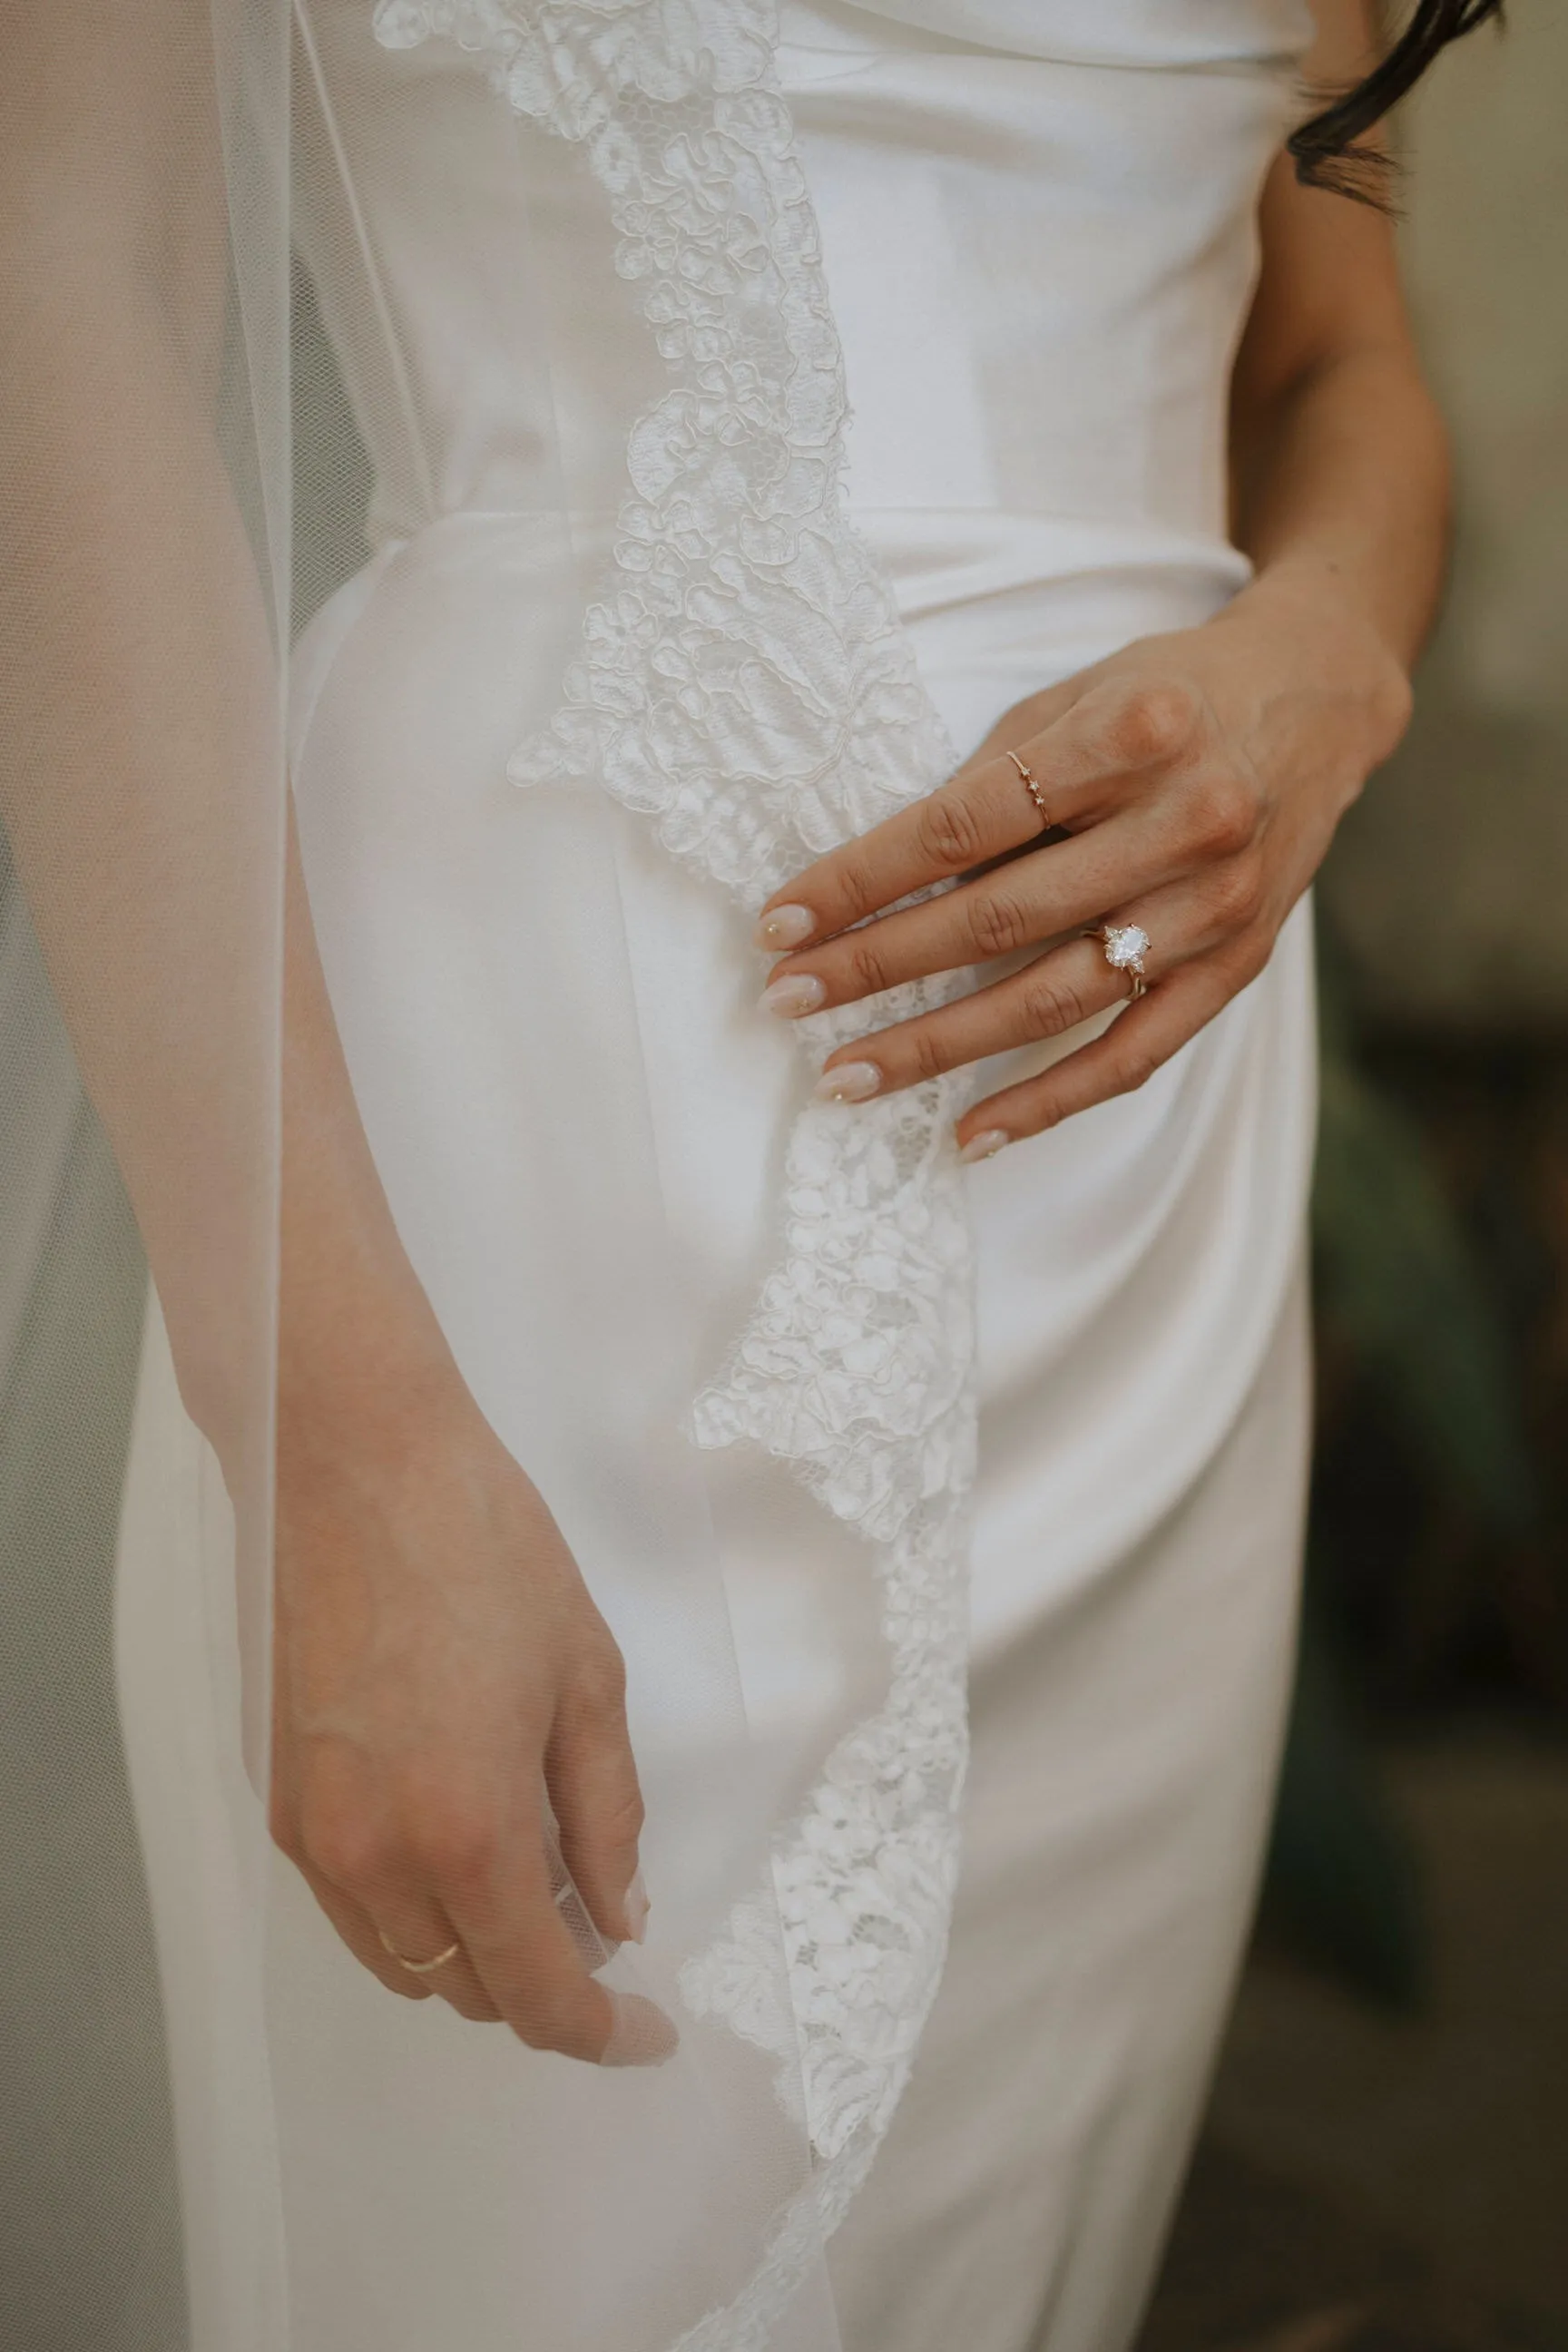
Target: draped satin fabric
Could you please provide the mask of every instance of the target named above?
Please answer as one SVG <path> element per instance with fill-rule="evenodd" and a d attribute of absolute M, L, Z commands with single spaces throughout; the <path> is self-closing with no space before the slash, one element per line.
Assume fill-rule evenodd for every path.
<path fill-rule="evenodd" d="M 949 1132 L 968 1079 L 918 1089 L 900 1105 L 808 1108 L 814 1057 L 890 1008 L 784 1028 L 761 1013 L 748 914 L 813 853 L 931 788 L 1012 702 L 1141 635 L 1204 622 L 1247 577 L 1225 530 L 1226 379 L 1257 267 L 1256 205 L 1310 26 L 1290 0 L 314 0 L 296 13 L 289 224 L 302 273 L 292 436 L 300 636 L 287 675 L 288 747 L 312 909 L 360 1107 L 402 1235 L 481 1407 L 550 1501 L 625 1651 L 648 1812 L 649 1945 L 612 1965 L 679 2016 L 683 2048 L 658 2074 L 595 2074 L 384 1992 L 352 1959 L 264 1833 L 239 1727 L 241 1630 L 209 1453 L 184 1413 L 157 1307 L 144 1350 L 120 1549 L 118 1685 L 162 1975 L 192 2344 L 201 2352 L 1109 2352 L 1134 2326 L 1249 1906 L 1288 1663 L 1304 1444 L 1300 1272 L 1312 1108 L 1310 947 L 1299 913 L 1262 977 L 1143 1090 L 966 1172 Z M 963 1670 L 973 1657 L 975 1761 L 965 1810 Z"/>

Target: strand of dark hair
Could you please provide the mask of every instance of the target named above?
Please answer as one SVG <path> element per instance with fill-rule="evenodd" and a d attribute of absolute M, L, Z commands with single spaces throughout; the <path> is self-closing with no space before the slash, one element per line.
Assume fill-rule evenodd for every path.
<path fill-rule="evenodd" d="M 1501 21 L 1502 0 L 1419 0 L 1408 23 L 1374 69 L 1348 91 L 1343 91 L 1298 128 L 1287 142 L 1301 184 L 1329 188 L 1363 202 L 1384 205 L 1392 165 L 1386 154 L 1357 142 L 1408 92 L 1447 45 L 1489 20 Z"/>

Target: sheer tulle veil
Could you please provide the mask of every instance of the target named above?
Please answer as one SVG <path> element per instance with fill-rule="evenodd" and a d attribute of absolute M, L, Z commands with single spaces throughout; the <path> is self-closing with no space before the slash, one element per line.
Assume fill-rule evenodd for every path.
<path fill-rule="evenodd" d="M 0 1592 L 26 1684 L 0 1917 L 25 1966 L 15 2026 L 23 2118 L 7 2193 L 28 2246 L 16 2341 L 166 2342 L 214 2352 L 743 2351 L 836 2341 L 821 2254 L 896 2105 L 942 1962 L 964 1759 L 963 1557 L 973 1445 L 968 1243 L 945 1080 L 843 1119 L 798 1093 L 778 1138 L 777 1224 L 748 1317 L 720 1333 L 684 1285 L 650 1122 L 627 890 L 632 825 L 741 921 L 807 858 L 933 785 L 952 760 L 883 584 L 843 508 L 843 373 L 764 0 L 146 0 L 133 11 L 6 0 L 1 299 L 9 381 L 0 409 L 0 787 L 10 856 L 0 901 L 0 1065 L 5 1082 L 0 1363 L 9 1399 L 0 1529 L 25 1566 Z M 438 74 L 495 155 L 520 235 L 494 287 L 499 337 L 531 453 L 507 501 L 505 577 L 538 582 L 526 643 L 496 625 L 513 720 L 492 772 L 560 865 L 529 919 L 590 934 L 596 1066 L 585 1076 L 542 1013 L 508 1087 L 557 1107 L 511 1171 L 520 1231 L 548 1230 L 552 1199 L 593 1202 L 592 1262 L 535 1253 L 518 1321 L 487 1336 L 503 1434 L 541 1485 L 584 1462 L 594 1510 L 568 1532 L 627 1658 L 657 1916 L 647 1947 L 605 1964 L 679 2019 L 680 2053 L 657 2074 L 598 2074 L 383 1992 L 336 1943 L 265 1827 L 283 853 L 290 780 L 315 879 L 334 887 L 334 728 L 430 655 L 420 569 L 448 560 L 425 410 L 440 396 L 404 350 L 359 161 L 407 141 Z M 773 1743 L 742 1684 L 710 1464 L 787 1493 L 801 1543 L 839 1546 L 885 1635 L 885 1682 L 803 1763 Z M 554 386 L 561 339 L 584 332 L 548 260 L 549 152 L 593 182 L 602 226 L 586 311 L 626 345 L 626 450 L 617 511 L 605 512 Z M 478 2233 L 509 2246 L 484 2308 L 453 2312 L 443 2291 Z M 60 1615 L 58 1586 L 114 1548 L 118 1587 Z M 472 222 L 453 212 L 420 224 L 441 268 L 466 269 Z M 152 1276 L 131 1410 L 140 1276 L 107 1152 L 111 1149 Z M 96 1693 L 91 1723 L 58 1711 L 65 1687 Z M 595 1336 L 563 1382 L 562 1334 Z M 591 1082 L 595 1150 L 572 1112 Z"/>

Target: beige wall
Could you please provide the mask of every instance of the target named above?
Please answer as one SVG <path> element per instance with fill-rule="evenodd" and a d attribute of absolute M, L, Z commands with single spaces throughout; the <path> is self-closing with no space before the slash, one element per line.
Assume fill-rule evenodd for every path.
<path fill-rule="evenodd" d="M 1428 365 L 1455 435 L 1459 522 L 1448 605 L 1420 677 L 1417 718 L 1406 743 L 1348 820 L 1324 879 L 1325 902 L 1349 935 L 1375 1010 L 1391 1020 L 1510 1032 L 1568 1028 L 1568 12 L 1560 0 L 1512 0 L 1505 34 L 1484 29 L 1448 52 L 1407 110 L 1404 243 L 1411 295 Z"/>

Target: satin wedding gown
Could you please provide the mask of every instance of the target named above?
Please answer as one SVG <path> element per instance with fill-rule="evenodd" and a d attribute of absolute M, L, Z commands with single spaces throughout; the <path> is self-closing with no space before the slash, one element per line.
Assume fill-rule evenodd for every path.
<path fill-rule="evenodd" d="M 286 1863 L 256 1860 L 223 1700 L 223 1604 L 160 1536 L 170 1482 L 195 1474 L 157 1332 L 144 1361 L 120 1566 L 121 1695 L 163 1972 L 196 2352 L 1117 2352 L 1134 2330 L 1194 2126 L 1252 1897 L 1288 1681 L 1307 1428 L 1301 1240 L 1313 1111 L 1309 930 L 1299 910 L 1264 975 L 1145 1087 L 967 1172 L 952 1151 L 952 1085 L 878 1107 L 804 1108 L 831 1017 L 789 1031 L 762 1013 L 747 912 L 813 854 L 935 783 L 1013 702 L 1140 635 L 1203 623 L 1247 576 L 1225 534 L 1226 378 L 1256 273 L 1258 192 L 1289 121 L 1310 19 L 1296 0 L 784 0 L 777 32 L 760 0 L 323 0 L 300 16 L 297 238 L 371 464 L 370 562 L 317 613 L 294 656 L 291 757 L 310 898 L 358 1098 L 403 1236 L 479 1401 L 554 1509 L 625 1649 L 647 1794 L 651 1937 L 635 1965 L 680 2022 L 682 2053 L 659 2074 L 595 2074 L 384 1992 L 345 1953 Z"/>

